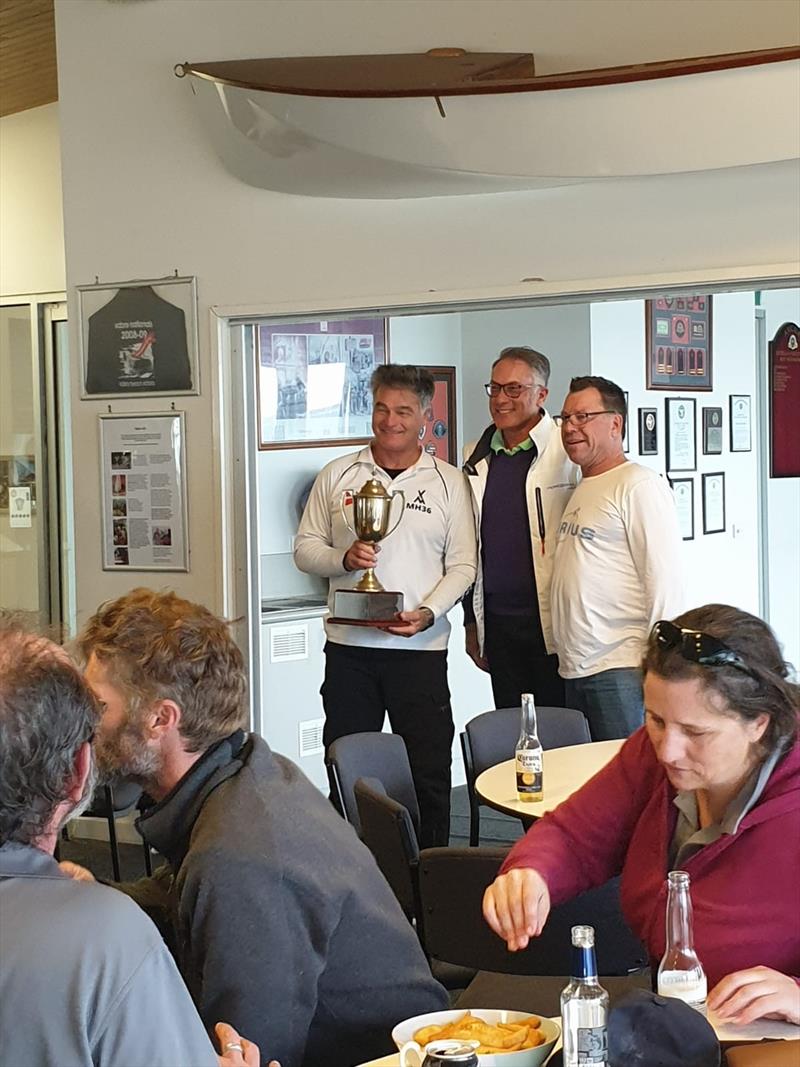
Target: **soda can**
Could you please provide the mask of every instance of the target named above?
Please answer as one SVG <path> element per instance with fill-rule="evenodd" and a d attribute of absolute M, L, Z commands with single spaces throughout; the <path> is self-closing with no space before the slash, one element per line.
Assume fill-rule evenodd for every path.
<path fill-rule="evenodd" d="M 478 1067 L 479 1061 L 473 1044 L 450 1041 L 435 1041 L 426 1046 L 426 1054 L 422 1067 L 463 1067 Z"/>

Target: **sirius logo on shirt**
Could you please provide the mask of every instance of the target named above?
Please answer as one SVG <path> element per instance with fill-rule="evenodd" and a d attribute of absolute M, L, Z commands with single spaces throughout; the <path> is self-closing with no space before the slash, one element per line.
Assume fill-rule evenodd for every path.
<path fill-rule="evenodd" d="M 562 521 L 559 527 L 559 540 L 563 539 L 568 536 L 573 536 L 588 541 L 593 541 L 597 533 L 593 528 L 581 525 L 578 521 L 580 506 L 572 511 L 564 514 Z"/>
<path fill-rule="evenodd" d="M 431 514 L 431 508 L 426 505 L 425 498 L 425 494 L 426 490 L 422 489 L 423 490 L 418 490 L 417 495 L 413 502 L 411 501 L 406 502 L 406 509 L 419 511 L 424 513 Z"/>

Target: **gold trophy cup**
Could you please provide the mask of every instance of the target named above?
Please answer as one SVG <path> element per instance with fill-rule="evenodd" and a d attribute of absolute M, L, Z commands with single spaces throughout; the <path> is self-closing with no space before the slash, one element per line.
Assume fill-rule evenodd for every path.
<path fill-rule="evenodd" d="M 358 491 L 350 490 L 342 494 L 340 508 L 344 523 L 359 541 L 376 544 L 390 535 L 397 527 L 402 519 L 405 502 L 404 492 L 397 490 L 389 494 L 379 480 L 372 477 Z M 397 621 L 395 615 L 403 609 L 403 593 L 396 591 L 386 591 L 376 576 L 374 568 L 368 568 L 353 589 L 335 591 L 333 618 L 329 621 L 353 625 L 378 625 Z M 399 517 L 390 526 L 392 504 L 399 496 L 401 503 Z M 352 498 L 352 524 L 345 509 L 345 500 Z"/>

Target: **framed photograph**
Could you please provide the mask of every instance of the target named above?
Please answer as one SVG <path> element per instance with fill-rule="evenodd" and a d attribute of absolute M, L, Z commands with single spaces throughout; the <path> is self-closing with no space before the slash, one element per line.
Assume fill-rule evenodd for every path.
<path fill-rule="evenodd" d="M 682 540 L 694 540 L 694 478 L 671 479 L 671 484 L 675 501 Z"/>
<path fill-rule="evenodd" d="M 702 490 L 703 530 L 704 534 L 710 534 L 724 532 L 726 528 L 725 515 L 725 472 L 702 474 Z"/>
<path fill-rule="evenodd" d="M 747 395 L 730 395 L 729 399 L 730 421 L 730 452 L 749 452 L 752 448 L 751 421 L 751 397 Z"/>
<path fill-rule="evenodd" d="M 798 429 L 798 412 L 800 408 L 800 327 L 794 323 L 787 322 L 781 326 L 769 344 L 770 459 L 770 478 L 800 477 L 800 433 Z"/>
<path fill-rule="evenodd" d="M 196 279 L 175 278 L 81 286 L 77 287 L 79 307 L 82 399 L 163 396 L 199 393 Z"/>
<path fill-rule="evenodd" d="M 696 452 L 696 401 L 692 398 L 667 398 L 665 402 L 666 416 L 666 467 L 668 472 L 695 471 L 697 467 Z"/>
<path fill-rule="evenodd" d="M 154 414 L 99 415 L 102 519 L 103 569 L 139 571 L 188 571 L 188 544 L 185 419 L 183 411 Z"/>
<path fill-rule="evenodd" d="M 387 361 L 387 318 L 380 317 L 262 325 L 257 330 L 259 449 L 366 443 L 371 438 L 372 398 L 369 384 L 374 368 Z"/>
<path fill-rule="evenodd" d="M 718 455 L 723 453 L 723 427 L 722 422 L 723 412 L 721 407 L 702 407 L 702 425 L 703 455 Z"/>
<path fill-rule="evenodd" d="M 690 294 L 675 296 L 665 296 L 645 301 L 646 357 L 646 380 L 648 389 L 711 391 L 712 387 L 712 297 L 708 294 Z"/>
<path fill-rule="evenodd" d="M 638 413 L 639 435 L 639 455 L 644 456 L 658 455 L 658 413 L 656 408 L 639 408 Z"/>
<path fill-rule="evenodd" d="M 458 464 L 457 443 L 455 378 L 456 372 L 454 367 L 432 367 L 427 367 L 434 379 L 434 397 L 426 425 L 420 435 L 420 443 L 426 452 L 453 465 Z"/>

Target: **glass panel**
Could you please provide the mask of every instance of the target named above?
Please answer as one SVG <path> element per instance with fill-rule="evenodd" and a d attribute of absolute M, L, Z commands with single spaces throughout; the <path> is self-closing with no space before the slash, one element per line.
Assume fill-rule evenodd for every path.
<path fill-rule="evenodd" d="M 40 478 L 36 463 L 38 433 L 38 398 L 33 389 L 38 376 L 34 372 L 30 305 L 0 307 L 0 602 L 4 607 L 38 613 L 43 609 L 42 619 L 49 620 L 48 604 L 40 601 L 40 515 L 46 511 L 41 507 Z"/>

